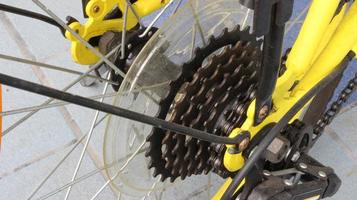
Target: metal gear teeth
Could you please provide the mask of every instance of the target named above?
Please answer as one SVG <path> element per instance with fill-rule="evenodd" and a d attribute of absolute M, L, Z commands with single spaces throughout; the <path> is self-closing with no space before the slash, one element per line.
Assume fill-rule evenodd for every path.
<path fill-rule="evenodd" d="M 179 175 L 182 179 L 193 174 L 198 174 L 203 172 L 208 173 L 212 167 L 208 165 L 209 155 L 208 149 L 210 149 L 209 144 L 193 138 L 185 139 L 185 138 L 172 133 L 165 134 L 157 129 L 153 129 L 153 132 L 148 136 L 147 140 L 150 144 L 146 156 L 151 158 L 150 168 L 154 168 L 154 176 L 161 174 L 162 181 L 168 178 L 173 182 Z M 187 94 L 177 103 L 181 104 L 185 102 L 201 102 L 190 98 L 190 95 L 195 96 L 196 91 L 192 89 L 195 84 L 204 82 L 207 78 L 203 80 L 196 74 L 205 73 L 205 68 L 201 66 L 204 59 L 216 50 L 230 44 L 235 45 L 231 48 L 226 48 L 219 54 L 208 60 L 208 66 L 216 62 L 222 65 L 227 63 L 219 63 L 219 56 L 225 56 L 228 51 L 235 51 L 241 48 L 238 41 L 242 40 L 252 41 L 252 46 L 258 47 L 261 41 L 255 41 L 255 37 L 249 34 L 249 27 L 241 31 L 239 25 L 235 29 L 229 32 L 226 28 L 218 38 L 210 37 L 206 46 L 195 50 L 195 56 L 189 61 L 182 66 L 182 71 L 176 80 L 170 82 L 169 87 L 169 91 L 160 103 L 160 107 L 158 117 L 164 120 L 171 104 L 180 88 L 186 82 L 192 83 L 185 86 L 186 91 L 192 91 L 191 94 Z M 202 105 L 198 104 L 190 109 L 190 113 L 186 113 L 181 116 L 186 116 L 178 119 L 179 113 L 173 113 L 176 122 L 183 123 L 186 125 L 191 122 L 182 120 L 185 118 L 194 116 L 194 109 L 198 109 L 202 111 L 209 110 L 209 106 L 214 103 L 213 99 L 209 99 Z M 199 119 L 190 126 L 197 128 L 204 128 L 201 123 L 205 122 L 208 117 L 203 115 L 198 115 Z M 172 157 L 176 159 L 173 162 L 173 166 L 164 167 L 171 160 L 166 157 Z M 220 81 L 212 74 L 211 85 L 215 85 L 214 81 Z M 160 147 L 165 143 L 167 150 L 163 153 Z M 223 89 L 225 84 L 221 84 L 220 89 Z M 246 42 L 246 45 L 250 46 L 250 42 Z M 197 155 L 191 155 L 197 152 Z M 176 143 L 173 147 L 172 143 Z M 215 105 L 216 109 L 219 106 Z"/>

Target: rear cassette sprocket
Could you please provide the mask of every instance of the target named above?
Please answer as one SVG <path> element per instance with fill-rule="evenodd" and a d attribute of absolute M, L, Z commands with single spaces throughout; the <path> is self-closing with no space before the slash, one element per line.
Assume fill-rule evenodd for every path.
<path fill-rule="evenodd" d="M 244 121 L 247 108 L 253 98 L 258 78 L 257 71 L 261 61 L 261 41 L 257 40 L 255 36 L 249 33 L 249 27 L 241 31 L 238 25 L 233 31 L 224 30 L 219 37 L 210 37 L 206 46 L 196 49 L 194 58 L 182 65 L 182 71 L 176 79 L 170 82 L 167 95 L 160 101 L 159 110 L 157 117 L 169 121 L 209 132 L 217 135 L 228 136 L 233 128 L 241 126 Z M 152 132 L 147 138 L 149 145 L 146 155 L 150 159 L 149 168 L 154 168 L 154 177 L 161 175 L 162 182 L 169 177 L 172 182 L 179 177 L 183 179 L 194 174 L 207 173 L 212 170 L 222 176 L 226 177 L 230 175 L 224 167 L 222 162 L 225 146 L 210 143 L 170 132 L 168 133 L 158 128 L 153 128 Z"/>

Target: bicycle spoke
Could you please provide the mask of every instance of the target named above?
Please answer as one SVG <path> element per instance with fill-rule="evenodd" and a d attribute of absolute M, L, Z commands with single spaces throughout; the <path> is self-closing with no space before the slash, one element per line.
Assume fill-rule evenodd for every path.
<path fill-rule="evenodd" d="M 126 4 L 128 4 L 130 9 L 133 13 L 137 20 L 140 26 L 140 27 L 144 27 L 144 26 L 138 14 L 132 4 L 129 0 L 126 0 Z"/>
<path fill-rule="evenodd" d="M 160 181 L 160 179 L 157 179 L 152 185 L 150 189 L 142 198 L 142 200 L 146 200 L 151 194 L 153 190 L 154 190 L 156 186 Z"/>
<path fill-rule="evenodd" d="M 289 33 L 292 29 L 294 25 L 295 24 L 306 14 L 310 6 L 310 2 L 309 4 L 307 4 L 303 10 L 298 16 L 293 19 L 295 20 L 290 21 L 287 23 L 288 25 L 285 30 L 285 34 Z"/>
<path fill-rule="evenodd" d="M 51 17 L 59 24 L 65 29 L 69 32 L 84 45 L 97 56 L 102 59 L 103 59 L 104 62 L 118 74 L 124 78 L 125 77 L 125 73 L 124 73 L 117 67 L 105 56 L 101 53 L 94 47 L 88 42 L 79 35 L 76 31 L 72 29 L 62 20 L 47 7 L 42 3 L 38 0 L 32 0 L 35 4 Z"/>
<path fill-rule="evenodd" d="M 97 56 L 105 62 L 108 66 L 114 70 L 116 74 L 118 74 L 123 78 L 125 79 L 125 73 L 124 73 L 118 68 L 105 56 L 101 53 L 95 48 L 81 37 L 77 32 L 72 29 L 62 20 L 47 7 L 38 0 L 32 0 L 35 4 L 51 17 L 66 30 L 69 32 L 77 39 Z M 159 18 L 168 7 L 172 4 L 174 0 L 171 0 L 164 8 L 161 13 L 158 14 L 156 20 L 154 18 L 154 22 Z M 154 24 L 154 23 L 153 22 L 150 28 L 150 24 L 143 34 L 138 37 L 140 37 L 144 36 L 147 34 Z M 144 93 L 150 98 L 152 97 L 148 94 Z"/>
<path fill-rule="evenodd" d="M 3 59 L 21 63 L 27 64 L 54 70 L 68 73 L 73 74 L 79 75 L 83 75 L 83 73 L 78 71 L 73 70 L 62 67 L 57 66 L 39 62 L 21 58 L 11 56 L 2 54 L 0 54 L 0 58 Z M 108 82 L 111 84 L 118 85 L 118 83 L 116 83 L 110 80 L 97 76 L 89 74 L 85 76 L 96 79 L 97 79 L 104 82 Z"/>
<path fill-rule="evenodd" d="M 76 142 L 73 146 L 67 153 L 67 154 L 62 157 L 62 158 L 48 174 L 40 183 L 32 192 L 27 199 L 28 200 L 32 199 L 35 194 L 40 190 L 47 181 L 57 170 L 63 163 L 71 154 L 77 147 L 85 138 L 88 134 L 88 133 L 84 135 L 78 140 Z M 94 127 L 96 127 L 102 122 L 110 115 L 108 114 L 107 114 L 97 121 Z"/>
<path fill-rule="evenodd" d="M 162 200 L 163 193 L 166 191 L 165 183 L 162 185 L 164 185 L 159 195 L 156 199 L 158 200 Z"/>
<path fill-rule="evenodd" d="M 55 195 L 71 186 L 72 186 L 85 180 L 97 174 L 102 171 L 112 167 L 122 161 L 123 161 L 123 157 L 122 159 L 113 162 L 107 165 L 105 165 L 89 172 L 88 173 L 81 176 L 73 181 L 69 182 L 66 184 L 44 195 L 36 199 L 39 200 L 43 200 Z M 138 154 L 144 153 L 147 149 L 148 148 L 144 148 L 140 150 L 139 150 Z M 124 157 L 128 158 L 130 156 L 128 155 Z"/>
<path fill-rule="evenodd" d="M 69 187 L 81 182 L 91 177 L 104 170 L 113 166 L 115 164 L 111 164 L 113 165 L 104 166 L 95 170 L 92 171 L 78 178 L 74 181 L 68 183 L 60 187 L 55 190 L 48 193 L 38 198 L 37 200 L 42 200 L 47 199 L 61 192 Z"/>
<path fill-rule="evenodd" d="M 118 195 L 117 200 L 120 200 L 121 198 L 121 192 L 118 192 Z"/>
<path fill-rule="evenodd" d="M 115 180 L 123 171 L 128 165 L 135 157 L 140 151 L 143 147 L 145 145 L 146 141 L 144 140 L 140 146 L 137 149 L 127 160 L 124 164 L 114 176 L 110 177 L 108 181 L 99 189 L 91 199 L 92 200 L 96 199 L 99 194 L 109 185 L 111 181 Z"/>
<path fill-rule="evenodd" d="M 129 5 L 127 2 L 125 5 L 124 20 L 122 32 L 121 39 L 121 59 L 124 59 L 125 58 L 125 54 L 126 42 L 125 43 L 126 35 L 127 21 L 128 13 L 128 9 Z"/>
<path fill-rule="evenodd" d="M 191 49 L 191 53 L 190 58 L 192 59 L 194 55 L 196 39 L 196 24 L 193 24 L 192 29 L 192 36 Z"/>
<path fill-rule="evenodd" d="M 54 103 L 45 105 L 40 105 L 27 107 L 16 109 L 0 112 L 0 116 L 5 117 L 3 116 L 7 116 L 29 112 L 36 110 L 40 110 L 45 109 L 58 107 L 68 105 L 72 103 L 61 101 L 59 101 Z M 151 86 L 134 89 L 131 93 L 139 93 L 139 92 L 148 90 L 153 89 L 167 85 L 170 82 L 162 82 L 164 83 L 156 84 Z M 88 97 L 89 99 L 93 99 L 94 100 L 99 99 L 103 97 L 107 98 L 110 97 L 114 97 L 118 95 L 124 95 L 129 93 L 130 92 L 126 91 L 124 92 L 110 93 L 103 95 L 97 95 Z"/>
<path fill-rule="evenodd" d="M 93 65 L 84 73 L 77 78 L 64 88 L 60 91 L 66 91 L 73 87 L 75 85 L 81 80 L 94 70 L 100 66 L 102 64 L 103 60 L 101 60 L 94 65 Z M 18 126 L 24 122 L 40 110 L 34 110 L 23 117 L 10 126 L 10 127 L 3 131 L 3 136 L 5 136 L 10 132 L 16 128 Z M 109 57 L 115 53 L 117 49 L 119 49 L 121 45 L 118 45 L 118 46 L 108 53 L 106 57 Z M 55 100 L 54 98 L 50 98 L 43 103 L 40 105 L 42 106 L 50 104 L 51 102 Z"/>
<path fill-rule="evenodd" d="M 192 11 L 193 16 L 195 21 L 195 25 L 197 26 L 202 42 L 204 46 L 206 45 L 206 41 L 205 41 L 202 27 L 199 21 L 199 19 L 194 7 L 192 5 L 190 1 L 189 3 L 190 7 Z"/>
<path fill-rule="evenodd" d="M 71 181 L 74 181 L 76 177 L 81 165 L 86 151 L 93 133 L 97 119 L 98 119 L 100 111 L 96 111 L 93 119 L 92 124 L 88 133 L 88 135 L 85 144 L 81 153 L 80 157 L 73 175 Z M 73 186 L 70 186 L 67 191 L 66 195 L 64 199 L 67 200 L 70 194 L 72 187 Z M 110 84 L 106 83 L 103 90 L 102 95 L 105 95 L 107 91 L 109 85 Z M 103 97 L 98 101 L 102 102 L 104 101 L 104 97 Z M 111 73 L 109 72 L 107 76 L 107 80 L 109 78 Z"/>
<path fill-rule="evenodd" d="M 146 29 L 140 36 L 139 34 L 139 37 L 143 37 L 146 36 L 153 26 L 157 21 L 163 14 L 167 9 L 174 1 L 175 0 L 170 0 L 170 1 L 156 16 L 151 22 Z"/>
<path fill-rule="evenodd" d="M 251 12 L 251 10 L 249 9 L 247 9 L 246 13 L 241 23 L 241 28 L 244 29 L 246 25 L 248 18 Z"/>
<path fill-rule="evenodd" d="M 27 199 L 29 200 L 33 198 L 33 197 L 42 187 L 47 181 L 57 170 L 62 164 L 69 156 L 84 139 L 87 135 L 83 135 L 74 145 L 69 151 L 56 165 L 50 172 L 39 184 L 31 193 Z"/>
<path fill-rule="evenodd" d="M 40 110 L 49 108 L 53 108 L 67 105 L 72 103 L 60 101 L 54 103 L 46 105 L 42 105 L 26 107 L 17 109 L 0 112 L 0 116 L 5 117 L 3 116 L 7 116 L 29 112 L 36 110 Z M 99 95 L 88 97 L 89 99 L 93 99 L 93 100 L 102 98 L 103 97 L 114 97 L 118 94 L 116 93 L 110 93 L 103 95 Z"/>
<path fill-rule="evenodd" d="M 212 179 L 212 175 L 210 172 L 208 175 L 208 182 L 207 186 L 208 184 L 207 193 L 207 198 L 211 198 L 211 193 Z"/>
<path fill-rule="evenodd" d="M 181 6 L 182 0 L 179 0 L 174 9 L 173 10 L 172 15 L 171 16 L 176 13 L 180 6 Z"/>
<path fill-rule="evenodd" d="M 53 149 L 48 150 L 48 151 L 35 156 L 35 157 L 22 163 L 7 171 L 3 172 L 0 174 L 0 178 L 1 180 L 17 173 L 20 171 L 25 170 L 25 169 L 42 161 L 49 158 L 50 157 L 67 148 L 70 147 L 76 143 L 77 141 L 76 139 L 72 139 L 72 140 L 63 145 L 61 145 Z"/>

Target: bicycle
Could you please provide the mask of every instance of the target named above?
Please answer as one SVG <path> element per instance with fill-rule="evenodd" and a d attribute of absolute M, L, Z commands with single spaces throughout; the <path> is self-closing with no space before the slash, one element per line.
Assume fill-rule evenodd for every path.
<path fill-rule="evenodd" d="M 50 17 L 4 5 L 0 9 L 42 20 L 58 27 L 66 38 L 71 41 L 71 54 L 74 61 L 84 65 L 93 65 L 84 73 L 72 70 L 66 72 L 80 74 L 75 83 L 85 77 L 98 79 L 106 83 L 99 101 L 72 95 L 66 92 L 71 86 L 61 91 L 0 73 L 0 83 L 96 110 L 95 116 L 71 181 L 60 189 L 67 191 L 65 199 L 69 198 L 72 186 L 77 180 L 77 174 L 101 111 L 109 114 L 103 146 L 104 169 L 108 179 L 92 198 L 96 198 L 109 185 L 121 195 L 143 195 L 145 199 L 156 190 L 163 189 L 165 180 L 177 183 L 176 179 L 212 172 L 227 180 L 212 199 L 295 199 L 320 199 L 329 197 L 336 193 L 341 183 L 332 168 L 325 166 L 309 156 L 308 152 L 356 88 L 357 74 L 353 77 L 335 102 L 328 107 L 328 103 L 348 64 L 355 56 L 357 40 L 357 3 L 337 0 L 326 1 L 316 0 L 312 2 L 299 34 L 291 49 L 281 58 L 285 26 L 292 14 L 293 0 L 258 1 L 214 1 L 208 3 L 204 1 L 190 1 L 180 8 L 180 0 L 173 9 L 174 15 L 159 28 L 153 27 L 159 17 L 173 5 L 174 1 L 126 1 L 98 0 L 82 1 L 84 13 L 89 19 L 84 25 L 74 18 L 69 16 L 66 24 L 38 0 L 32 0 Z M 113 105 L 102 103 L 109 85 L 117 91 Z M 154 169 L 153 177 L 161 176 L 159 180 L 142 180 L 144 170 L 139 168 L 147 166 Z M 59 70 L 58 67 L 4 55 L 0 57 Z M 141 18 L 159 9 L 163 8 L 147 27 L 142 23 Z M 130 164 L 135 165 L 134 176 L 127 176 L 124 169 Z M 52 174 L 52 170 L 28 198 L 33 197 Z M 146 158 L 134 159 L 146 144 Z M 85 135 L 76 141 L 73 149 L 85 139 Z M 50 197 L 54 193 L 48 193 L 39 199 Z M 53 100 L 49 100 L 41 107 L 46 107 Z M 248 12 L 242 13 L 235 5 L 241 5 L 240 9 Z M 152 126 L 139 124 L 135 120 Z"/>

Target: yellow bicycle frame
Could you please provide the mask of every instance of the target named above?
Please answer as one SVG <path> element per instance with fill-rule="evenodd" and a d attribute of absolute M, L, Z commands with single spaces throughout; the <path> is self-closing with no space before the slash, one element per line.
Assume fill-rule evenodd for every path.
<path fill-rule="evenodd" d="M 274 91 L 273 98 L 274 107 L 272 112 L 262 123 L 257 126 L 253 125 L 255 105 L 254 100 L 249 107 L 247 114 L 247 119 L 241 128 L 236 128 L 230 135 L 231 138 L 243 131 L 249 131 L 253 137 L 266 125 L 273 122 L 278 122 L 289 109 L 304 95 L 321 80 L 332 72 L 337 67 L 350 51 L 357 52 L 357 3 L 354 1 L 349 9 L 344 6 L 339 14 L 334 16 L 340 0 L 313 0 L 298 37 L 288 57 L 287 64 L 287 69 L 283 76 L 278 79 L 276 87 Z M 244 159 L 241 154 L 231 154 L 227 151 L 224 157 L 224 164 L 227 169 L 231 171 L 238 171 L 244 164 Z M 231 181 L 230 178 L 220 189 L 212 199 L 220 199 L 226 189 Z M 291 90 L 292 86 L 298 82 L 297 86 Z M 300 117 L 299 113 L 293 119 Z"/>
<path fill-rule="evenodd" d="M 122 14 L 125 12 L 126 4 L 126 0 L 90 0 L 86 6 L 85 11 L 88 16 L 88 19 L 84 25 L 78 22 L 69 23 L 69 27 L 77 32 L 84 40 L 88 41 L 92 38 L 103 35 L 106 31 L 115 31 L 122 32 L 124 25 L 124 18 L 119 18 L 106 20 L 105 16 L 109 13 L 116 7 L 118 7 Z M 70 33 L 67 31 L 65 34 L 66 38 L 71 41 L 71 54 L 74 61 L 80 64 L 85 65 L 89 65 L 94 64 L 99 61 L 99 57 L 98 57 L 89 49 L 79 41 Z M 139 0 L 132 4 L 133 8 L 140 18 L 141 18 L 152 13 L 156 10 L 162 7 L 168 3 L 168 0 Z M 130 30 L 138 24 L 138 21 L 131 9 L 128 9 L 126 28 L 126 30 Z"/>

